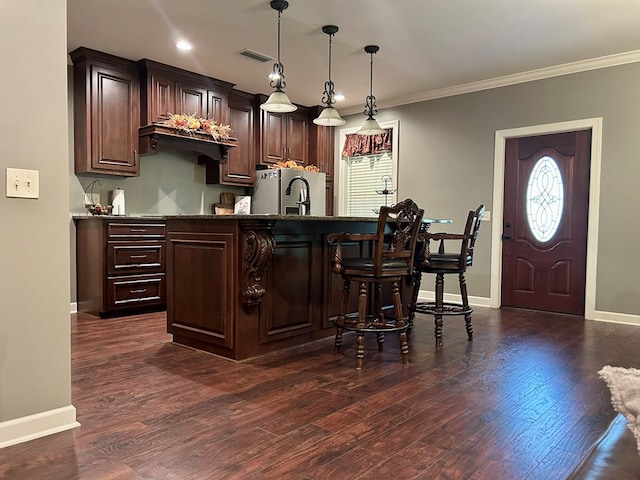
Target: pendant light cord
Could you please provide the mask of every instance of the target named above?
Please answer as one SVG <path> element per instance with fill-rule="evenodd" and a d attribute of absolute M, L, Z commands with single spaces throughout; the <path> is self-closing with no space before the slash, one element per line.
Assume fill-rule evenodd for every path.
<path fill-rule="evenodd" d="M 278 65 L 281 65 L 281 14 L 281 10 L 278 10 L 278 14 L 277 33 L 277 61 Z"/>
<path fill-rule="evenodd" d="M 373 80 L 373 57 L 379 48 L 375 46 L 374 46 L 364 48 L 370 55 L 370 95 L 367 97 L 366 102 L 364 113 L 368 118 L 369 120 L 373 119 L 377 112 L 376 104 L 372 86 Z M 371 50 L 367 50 L 367 48 L 371 48 Z"/>
<path fill-rule="evenodd" d="M 322 101 L 328 108 L 332 108 L 334 101 L 334 85 L 331 79 L 332 50 L 332 39 L 333 35 L 331 32 L 329 35 L 329 43 L 328 66 L 328 80 L 325 84 L 325 89 Z"/>
<path fill-rule="evenodd" d="M 270 86 L 280 93 L 286 86 L 284 79 L 284 68 L 281 62 L 281 16 L 282 10 L 278 8 L 277 39 L 277 63 L 273 64 L 273 69 L 272 76 L 274 77 L 270 82 Z"/>

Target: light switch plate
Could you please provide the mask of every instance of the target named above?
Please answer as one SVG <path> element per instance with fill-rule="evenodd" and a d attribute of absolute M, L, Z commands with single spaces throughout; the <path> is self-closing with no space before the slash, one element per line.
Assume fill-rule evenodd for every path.
<path fill-rule="evenodd" d="M 491 211 L 485 211 L 483 217 L 482 216 L 482 221 L 490 221 L 491 219 Z"/>
<path fill-rule="evenodd" d="M 25 198 L 39 198 L 39 170 L 33 170 L 10 168 L 6 168 L 6 197 Z"/>

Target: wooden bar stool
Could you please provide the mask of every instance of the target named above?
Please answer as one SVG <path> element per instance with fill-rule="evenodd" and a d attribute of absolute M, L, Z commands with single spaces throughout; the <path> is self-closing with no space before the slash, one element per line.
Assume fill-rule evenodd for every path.
<path fill-rule="evenodd" d="M 336 243 L 335 257 L 332 261 L 332 268 L 335 273 L 341 274 L 344 281 L 339 315 L 330 319 L 336 327 L 335 349 L 338 353 L 342 344 L 343 331 L 355 331 L 357 336 L 356 360 L 358 369 L 362 369 L 364 356 L 364 334 L 369 332 L 376 333 L 379 352 L 383 349 L 384 334 L 390 332 L 398 332 L 403 362 L 409 362 L 406 334 L 409 323 L 403 313 L 400 285 L 402 280 L 412 276 L 414 268 L 414 258 L 417 236 L 423 212 L 410 198 L 390 207 L 384 206 L 380 208 L 376 233 L 366 234 L 332 233 L 327 237 L 328 244 Z M 342 242 L 355 242 L 371 242 L 371 257 L 342 258 Z M 359 286 L 358 308 L 357 312 L 347 313 L 351 282 L 357 282 Z M 393 306 L 391 314 L 386 313 L 382 300 L 382 283 L 390 283 Z M 368 296 L 371 292 L 373 299 L 373 308 L 369 309 L 370 303 Z"/>
<path fill-rule="evenodd" d="M 466 270 L 472 266 L 473 260 L 474 248 L 485 207 L 481 205 L 475 210 L 469 211 L 465 227 L 464 233 L 460 234 L 440 233 L 421 233 L 418 241 L 422 242 L 419 256 L 416 260 L 416 269 L 414 279 L 413 299 L 409 307 L 410 311 L 409 320 L 412 325 L 415 312 L 434 315 L 436 345 L 442 345 L 442 337 L 443 317 L 453 315 L 464 315 L 467 335 L 469 341 L 473 340 L 473 329 L 471 317 L 472 309 L 469 305 L 465 275 Z M 417 302 L 422 273 L 431 273 L 436 275 L 435 282 L 435 302 Z M 448 274 L 457 274 L 462 302 L 458 303 L 444 302 L 444 277 Z M 461 248 L 453 253 L 447 253 L 444 242 L 457 241 Z M 430 241 L 439 241 L 438 253 L 431 253 Z"/>

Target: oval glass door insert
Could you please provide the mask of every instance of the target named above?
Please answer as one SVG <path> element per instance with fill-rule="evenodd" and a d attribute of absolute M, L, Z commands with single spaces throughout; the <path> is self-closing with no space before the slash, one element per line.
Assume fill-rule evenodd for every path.
<path fill-rule="evenodd" d="M 537 161 L 533 168 L 528 181 L 525 203 L 529 228 L 535 238 L 542 243 L 551 239 L 558 229 L 562 217 L 564 198 L 564 187 L 561 172 L 555 160 L 547 155 Z"/>

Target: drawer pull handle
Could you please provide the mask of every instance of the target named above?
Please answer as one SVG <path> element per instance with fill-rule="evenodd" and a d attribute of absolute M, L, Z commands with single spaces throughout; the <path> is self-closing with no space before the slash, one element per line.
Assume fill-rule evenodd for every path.
<path fill-rule="evenodd" d="M 146 289 L 140 289 L 136 290 L 130 290 L 130 293 L 134 294 L 143 293 L 144 293 L 148 290 Z"/>
<path fill-rule="evenodd" d="M 133 233 L 143 233 L 147 231 L 147 229 L 132 229 L 134 228 L 130 229 L 130 232 Z"/>
<path fill-rule="evenodd" d="M 138 259 L 147 258 L 147 255 L 130 255 L 130 259 Z"/>

